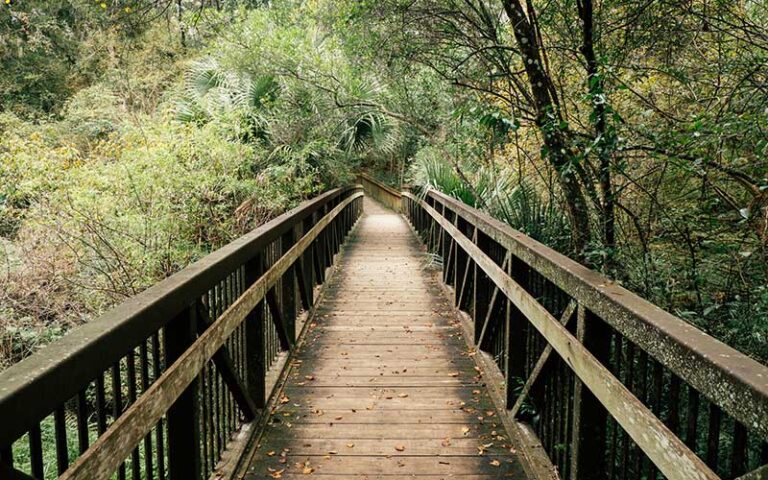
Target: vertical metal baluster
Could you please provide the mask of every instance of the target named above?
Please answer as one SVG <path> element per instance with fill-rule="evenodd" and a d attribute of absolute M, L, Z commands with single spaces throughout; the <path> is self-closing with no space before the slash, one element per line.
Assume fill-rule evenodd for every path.
<path fill-rule="evenodd" d="M 87 390 L 87 387 L 78 392 L 77 401 L 77 415 L 78 449 L 80 454 L 84 453 L 88 448 L 89 444 L 89 428 L 88 407 L 86 394 Z"/>
<path fill-rule="evenodd" d="M 64 473 L 68 467 L 69 463 L 67 437 L 67 432 L 64 407 L 63 405 L 59 405 L 54 411 L 54 429 L 56 456 L 56 461 L 58 474 L 60 475 Z"/>
<path fill-rule="evenodd" d="M 39 423 L 35 423 L 30 429 L 28 434 L 29 442 L 29 451 L 32 476 L 38 479 L 44 479 L 43 451 L 41 431 Z"/>
<path fill-rule="evenodd" d="M 140 367 L 141 389 L 142 393 L 146 392 L 150 385 L 149 374 L 149 358 L 147 342 L 145 339 L 140 345 Z M 150 431 L 143 439 L 144 453 L 144 477 L 147 479 L 153 479 L 154 472 L 153 461 L 152 435 Z"/>
<path fill-rule="evenodd" d="M 155 427 L 157 460 L 158 468 L 158 479 L 165 480 L 166 476 L 166 469 L 164 427 L 162 418 Z M 161 374 L 161 360 L 160 333 L 155 333 L 152 337 L 153 380 L 157 380 Z"/>
<path fill-rule="evenodd" d="M 127 370 L 126 370 L 128 386 L 128 407 L 135 402 L 137 397 L 136 381 L 135 354 L 135 350 L 131 350 L 127 357 Z M 132 476 L 132 480 L 141 480 L 141 469 L 140 454 L 138 446 L 133 451 L 131 456 Z"/>
<path fill-rule="evenodd" d="M 122 414 L 123 408 L 122 395 L 121 372 L 120 360 L 112 365 L 112 384 L 113 406 L 113 423 Z M 126 476 L 126 468 L 125 463 L 122 462 L 118 470 L 118 476 L 120 480 L 125 480 Z"/>

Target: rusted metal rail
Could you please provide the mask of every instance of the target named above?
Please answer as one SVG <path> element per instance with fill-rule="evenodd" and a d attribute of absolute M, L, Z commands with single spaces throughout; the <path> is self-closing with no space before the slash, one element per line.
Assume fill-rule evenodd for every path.
<path fill-rule="evenodd" d="M 106 314 L 0 374 L 0 479 L 41 479 L 59 475 L 65 479 L 152 478 L 179 480 L 209 478 L 236 432 L 262 414 L 271 386 L 267 380 L 281 364 L 276 360 L 293 346 L 297 335 L 297 319 L 314 305 L 313 289 L 325 280 L 326 271 L 362 210 L 362 188 L 352 187 L 328 192 L 275 219 L 122 304 Z"/>
<path fill-rule="evenodd" d="M 764 478 L 768 453 L 768 368 L 579 264 L 461 202 L 431 190 L 423 196 L 402 193 L 403 211 L 430 251 L 441 259 L 443 283 L 453 288 L 456 307 L 465 312 L 473 328 L 476 346 L 492 359 L 503 379 L 509 413 L 532 426 L 562 479 L 705 479 Z"/>

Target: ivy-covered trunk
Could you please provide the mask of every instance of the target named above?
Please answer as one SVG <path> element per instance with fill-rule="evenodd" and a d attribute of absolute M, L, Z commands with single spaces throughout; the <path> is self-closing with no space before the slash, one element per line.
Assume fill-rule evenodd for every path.
<path fill-rule="evenodd" d="M 575 252 L 583 261 L 583 255 L 591 237 L 588 206 L 586 202 L 582 187 L 577 178 L 575 164 L 579 158 L 572 149 L 567 123 L 561 115 L 556 90 L 551 78 L 545 69 L 541 51 L 540 37 L 537 32 L 535 9 L 529 4 L 525 10 L 519 0 L 503 0 L 503 7 L 511 22 L 517 45 L 522 57 L 536 112 L 536 124 L 543 137 L 542 156 L 554 167 L 558 174 L 558 182 L 564 196 L 565 204 L 571 224 L 571 235 Z"/>

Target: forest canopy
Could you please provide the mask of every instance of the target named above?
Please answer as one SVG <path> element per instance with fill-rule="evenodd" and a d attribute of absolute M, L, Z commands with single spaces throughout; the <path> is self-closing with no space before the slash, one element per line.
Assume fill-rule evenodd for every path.
<path fill-rule="evenodd" d="M 278 1 L 196 0 L 40 1 L 4 0 L 0 13 L 0 367 L 8 365 L 299 202 L 335 186 L 350 183 L 361 169 L 396 187 L 435 188 L 476 207 L 614 279 L 640 295 L 766 363 L 768 353 L 768 1 L 574 0 L 555 2 L 508 0 L 286 0 Z"/>

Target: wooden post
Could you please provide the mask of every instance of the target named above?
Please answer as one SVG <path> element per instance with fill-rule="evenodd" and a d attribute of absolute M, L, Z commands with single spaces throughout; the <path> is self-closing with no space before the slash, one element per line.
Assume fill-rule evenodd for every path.
<path fill-rule="evenodd" d="M 605 478 L 607 461 L 605 453 L 607 412 L 602 405 L 577 377 L 574 381 L 572 445 L 571 466 L 571 480 L 599 480 Z M 577 315 L 577 337 L 601 363 L 606 363 L 610 352 L 610 329 L 601 320 L 579 305 Z"/>
<path fill-rule="evenodd" d="M 199 425 L 200 411 L 198 401 L 198 380 L 194 380 L 167 412 L 169 479 L 174 480 L 196 480 L 201 478 L 200 438 Z M 163 332 L 166 366 L 169 366 L 182 355 L 187 348 L 195 341 L 197 328 L 196 309 L 188 305 L 184 310 L 168 323 Z"/>
<path fill-rule="evenodd" d="M 265 319 L 265 302 L 261 300 L 245 320 L 246 365 L 246 380 L 248 394 L 257 408 L 261 409 L 265 408 L 266 396 L 265 386 L 266 370 Z M 264 272 L 264 254 L 259 252 L 251 261 L 246 264 L 245 275 L 246 288 L 250 287 Z"/>
<path fill-rule="evenodd" d="M 281 314 L 286 326 L 286 332 L 291 343 L 295 342 L 296 336 L 296 283 L 295 266 L 291 265 L 286 271 L 282 277 L 281 307 Z M 281 238 L 281 252 L 283 256 L 295 243 L 296 239 L 295 227 L 291 227 Z"/>

